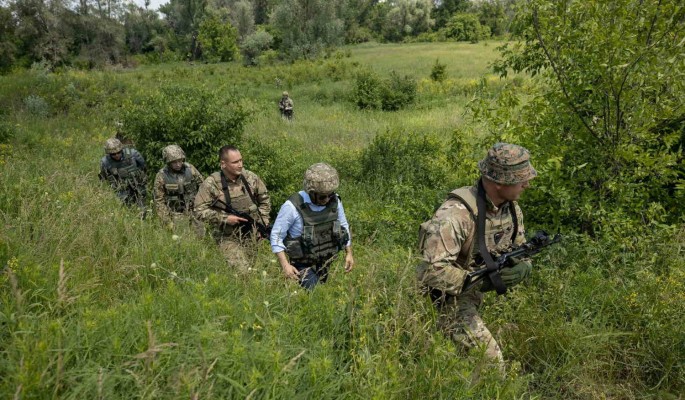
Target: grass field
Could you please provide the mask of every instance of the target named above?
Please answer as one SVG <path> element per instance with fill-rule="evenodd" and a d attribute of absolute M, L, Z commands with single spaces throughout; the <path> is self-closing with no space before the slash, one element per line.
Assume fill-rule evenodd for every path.
<path fill-rule="evenodd" d="M 247 69 L 236 64 L 194 65 L 183 63 L 98 72 L 65 71 L 57 75 L 31 71 L 0 78 L 0 225 L 0 397 L 19 399 L 177 399 L 417 399 L 493 398 L 508 399 L 680 399 L 685 388 L 685 283 L 685 255 L 681 250 L 682 229 L 666 230 L 652 238 L 638 238 L 628 251 L 569 232 L 565 244 L 536 259 L 534 277 L 505 297 L 487 296 L 482 316 L 503 347 L 509 373 L 503 377 L 484 367 L 479 353 L 463 354 L 436 329 L 433 307 L 417 291 L 414 278 L 417 227 L 449 189 L 474 177 L 473 163 L 484 154 L 483 142 L 464 108 L 481 85 L 494 91 L 506 83 L 491 75 L 486 67 L 496 56 L 496 41 L 478 44 L 363 45 L 349 48 L 350 57 Z M 155 217 L 139 221 L 135 211 L 120 206 L 111 191 L 96 179 L 103 141 L 114 134 L 114 123 L 129 99 L 170 84 L 189 85 L 238 97 L 253 112 L 244 132 L 246 155 L 260 156 L 253 143 L 268 143 L 281 164 L 246 157 L 246 167 L 264 176 L 281 176 L 289 182 L 265 182 L 287 188 L 274 193 L 274 214 L 290 189 L 298 189 L 305 166 L 318 161 L 332 162 L 342 173 L 341 193 L 353 231 L 357 267 L 345 275 L 338 261 L 328 284 L 308 294 L 285 280 L 266 243 L 262 243 L 250 273 L 241 275 L 228 268 L 210 240 L 197 240 L 189 228 L 167 231 Z M 362 163 L 368 150 L 376 138 L 392 131 L 405 138 L 424 136 L 448 148 L 456 130 L 474 135 L 462 138 L 462 148 L 442 187 L 433 187 L 421 198 L 410 180 L 389 170 L 380 182 L 364 180 Z M 355 70 L 369 66 L 383 75 L 392 70 L 413 76 L 419 83 L 417 103 L 399 112 L 358 110 L 351 99 Z M 296 117 L 293 123 L 281 121 L 276 105 L 282 90 L 289 90 L 295 101 Z M 427 79 L 436 58 L 448 65 L 448 80 L 439 86 Z M 408 175 L 431 159 L 399 159 Z M 535 160 L 544 173 L 544 160 Z"/>

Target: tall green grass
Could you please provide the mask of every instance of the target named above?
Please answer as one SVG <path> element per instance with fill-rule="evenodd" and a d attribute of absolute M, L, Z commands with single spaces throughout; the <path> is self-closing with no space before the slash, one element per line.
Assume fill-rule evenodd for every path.
<path fill-rule="evenodd" d="M 636 236 L 630 249 L 569 234 L 564 244 L 537 258 L 532 279 L 503 298 L 488 294 L 482 316 L 503 347 L 509 373 L 505 378 L 484 367 L 480 353 L 464 354 L 435 329 L 435 310 L 416 288 L 413 274 L 417 255 L 413 246 L 419 223 L 454 185 L 469 183 L 484 146 L 475 128 L 468 125 L 463 108 L 493 55 L 491 45 L 417 44 L 406 46 L 367 45 L 353 48 L 348 70 L 341 79 L 331 77 L 328 61 L 247 70 L 234 64 L 204 65 L 177 64 L 89 74 L 70 72 L 45 77 L 34 72 L 0 78 L 0 103 L 10 106 L 3 117 L 11 128 L 0 153 L 0 342 L 0 396 L 4 398 L 127 399 L 135 398 L 368 399 L 460 398 L 593 399 L 678 398 L 685 389 L 685 296 L 685 255 L 682 251 L 682 228 L 654 228 L 650 236 Z M 103 141 L 114 133 L 113 123 L 126 100 L 172 80 L 177 83 L 236 89 L 253 112 L 243 143 L 246 167 L 262 175 L 273 192 L 275 210 L 301 183 L 301 174 L 311 162 L 330 161 L 342 175 L 341 192 L 352 227 L 357 268 L 347 275 L 338 260 L 328 283 L 308 294 L 285 280 L 266 243 L 262 243 L 251 271 L 241 275 L 227 266 L 210 239 L 198 240 L 187 227 L 171 233 L 153 217 L 140 222 L 135 210 L 125 208 L 96 176 Z M 371 64 L 380 71 L 404 66 L 419 80 L 425 73 L 413 63 L 425 63 L 427 76 L 438 52 L 483 61 L 450 83 L 421 92 L 416 106 L 398 113 L 360 112 L 345 97 L 352 84 L 354 62 Z M 420 165 L 445 174 L 444 187 L 421 187 L 406 176 L 417 169 L 398 150 L 419 151 L 396 137 L 427 138 L 450 165 Z M 276 104 L 282 88 L 273 82 L 280 75 L 296 100 L 296 120 L 290 124 L 278 118 Z M 32 94 L 44 98 L 51 109 L 48 116 L 33 115 L 22 100 Z M 373 173 L 373 157 L 383 157 L 384 172 L 372 179 L 365 175 Z M 451 70 L 459 60 L 439 57 Z M 398 143 L 395 151 L 383 151 L 382 143 Z M 73 86 L 71 98 L 56 95 Z"/>

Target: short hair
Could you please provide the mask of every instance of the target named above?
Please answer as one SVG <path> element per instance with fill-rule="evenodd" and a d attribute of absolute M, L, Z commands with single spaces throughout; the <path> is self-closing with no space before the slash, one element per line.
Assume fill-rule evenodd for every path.
<path fill-rule="evenodd" d="M 228 152 L 232 151 L 236 151 L 236 152 L 240 151 L 234 146 L 230 145 L 225 145 L 219 149 L 218 156 L 219 154 L 219 161 L 225 160 L 223 159 L 228 157 L 227 156 Z"/>

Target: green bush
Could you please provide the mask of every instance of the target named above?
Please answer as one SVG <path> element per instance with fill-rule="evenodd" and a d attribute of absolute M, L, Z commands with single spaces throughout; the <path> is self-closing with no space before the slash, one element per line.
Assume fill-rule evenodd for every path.
<path fill-rule="evenodd" d="M 457 13 L 451 17 L 444 29 L 446 37 L 459 41 L 469 41 L 474 43 L 487 38 L 490 36 L 490 30 L 488 26 L 481 25 L 477 15 L 471 14 Z"/>
<path fill-rule="evenodd" d="M 443 82 L 446 78 L 447 77 L 446 64 L 440 63 L 439 59 L 436 59 L 435 63 L 432 68 L 430 75 L 431 80 L 432 80 L 436 82 Z"/>
<path fill-rule="evenodd" d="M 389 78 L 384 83 L 382 94 L 382 109 L 385 111 L 396 111 L 405 107 L 411 104 L 415 101 L 417 90 L 417 83 L 415 79 L 407 75 L 403 77 L 394 71 L 391 71 Z"/>
<path fill-rule="evenodd" d="M 15 136 L 16 132 L 16 130 L 14 126 L 7 122 L 4 121 L 0 122 L 0 144 L 8 143 L 11 138 Z"/>
<path fill-rule="evenodd" d="M 405 107 L 415 101 L 418 84 L 412 77 L 408 76 L 403 77 L 394 71 L 392 71 L 387 79 L 382 79 L 372 70 L 366 69 L 357 73 L 353 98 L 359 109 L 381 109 L 387 111 L 395 111 Z"/>
<path fill-rule="evenodd" d="M 189 161 L 205 174 L 209 174 L 217 169 L 218 161 L 217 150 L 224 145 L 239 145 L 244 127 L 250 114 L 239 101 L 237 97 L 204 88 L 170 85 L 161 88 L 156 92 L 137 99 L 124 106 L 120 120 L 123 122 L 122 135 L 134 141 L 137 148 L 145 157 L 153 173 L 164 165 L 161 156 L 161 149 L 170 144 L 177 144 L 183 148 Z"/>
<path fill-rule="evenodd" d="M 358 71 L 356 78 L 355 87 L 353 98 L 357 106 L 361 109 L 376 109 L 381 107 L 382 103 L 382 94 L 383 90 L 381 78 L 376 73 L 369 69 Z"/>
<path fill-rule="evenodd" d="M 50 112 L 49 106 L 46 100 L 42 97 L 37 95 L 31 94 L 24 99 L 24 103 L 28 113 L 34 116 L 45 118 L 49 116 Z"/>
<path fill-rule="evenodd" d="M 242 52 L 244 65 L 259 65 L 261 55 L 266 51 L 270 49 L 274 41 L 274 37 L 265 31 L 258 31 L 245 37 L 240 47 Z"/>

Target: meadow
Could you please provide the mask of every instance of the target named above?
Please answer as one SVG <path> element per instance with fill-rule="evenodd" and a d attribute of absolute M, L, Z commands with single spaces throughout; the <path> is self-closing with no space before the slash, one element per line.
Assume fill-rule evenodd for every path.
<path fill-rule="evenodd" d="M 482 316 L 502 346 L 507 363 L 506 377 L 484 366 L 480 352 L 463 354 L 435 328 L 435 311 L 415 286 L 417 226 L 430 215 L 448 191 L 476 180 L 475 164 L 492 142 L 467 111 L 475 97 L 511 86 L 530 91 L 529 77 L 517 76 L 501 81 L 487 67 L 497 56 L 497 42 L 392 45 L 368 44 L 346 48 L 319 60 L 250 68 L 234 64 L 166 64 L 88 72 L 69 70 L 52 73 L 36 68 L 0 77 L 0 294 L 0 397 L 19 399 L 230 399 L 413 399 L 417 398 L 582 399 L 680 399 L 685 389 L 685 266 L 682 227 L 663 227 L 619 245 L 576 233 L 572 226 L 527 226 L 527 230 L 563 231 L 565 242 L 536 258 L 532 279 L 504 296 L 486 295 Z M 190 229 L 167 230 L 154 216 L 140 221 L 135 211 L 121 206 L 110 189 L 96 179 L 103 142 L 116 133 L 115 125 L 135 97 L 148 95 L 169 84 L 186 86 L 236 99 L 249 114 L 240 144 L 246 167 L 260 175 L 272 191 L 273 215 L 289 194 L 300 188 L 305 167 L 320 160 L 333 164 L 341 174 L 340 192 L 352 228 L 356 267 L 347 275 L 338 260 L 328 283 L 309 293 L 286 281 L 267 244 L 262 243 L 250 273 L 240 274 L 228 268 L 209 238 L 197 239 Z M 369 67 L 383 76 L 392 71 L 413 77 L 418 83 L 416 103 L 399 111 L 359 110 L 352 99 L 355 73 Z M 295 100 L 295 119 L 291 124 L 279 118 L 277 104 L 283 89 Z M 428 78 L 436 59 L 447 65 L 447 80 L 435 83 Z M 533 162 L 542 174 L 552 164 L 533 156 Z M 188 158 L 215 157 L 215 147 Z M 525 214 L 533 214 L 523 196 L 521 204 Z"/>

